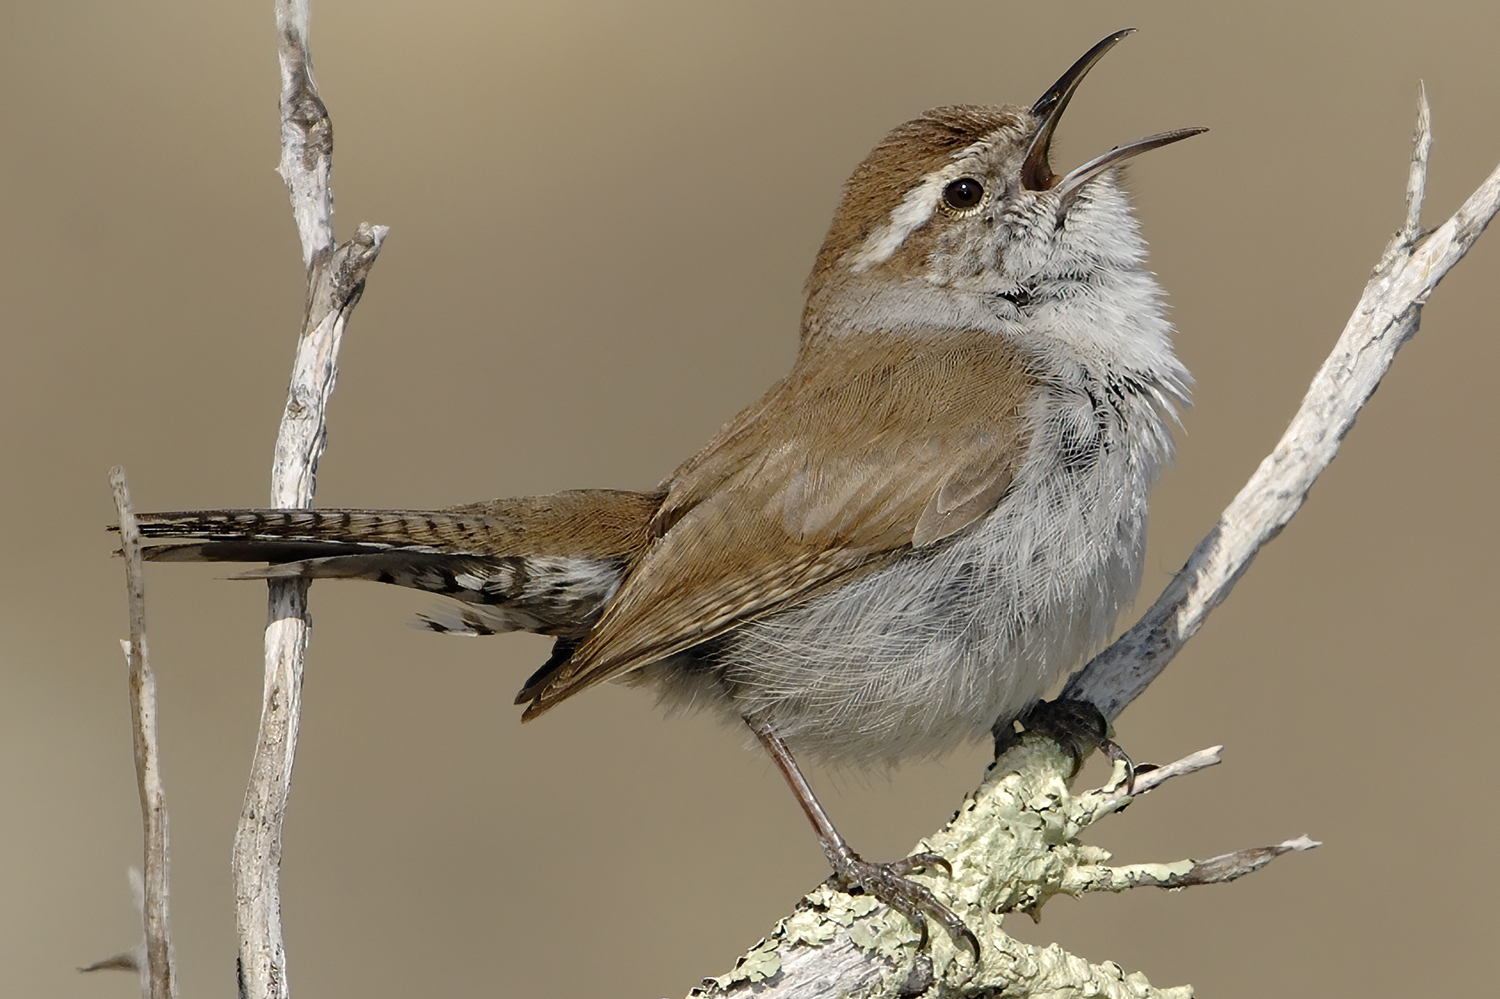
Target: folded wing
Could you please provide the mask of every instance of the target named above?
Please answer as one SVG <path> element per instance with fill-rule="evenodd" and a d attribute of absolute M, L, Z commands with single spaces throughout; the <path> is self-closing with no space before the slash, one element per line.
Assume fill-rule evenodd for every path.
<path fill-rule="evenodd" d="M 697 645 L 741 624 L 811 597 L 825 587 L 877 568 L 913 548 L 939 543 L 992 511 L 1019 470 L 1025 407 L 1035 383 L 1014 351 L 993 335 L 962 335 L 890 338 L 884 349 L 839 350 L 838 343 L 808 345 L 793 372 L 674 474 L 651 526 L 658 537 L 627 575 L 602 617 L 570 657 L 527 686 L 528 718 L 583 689 Z"/>

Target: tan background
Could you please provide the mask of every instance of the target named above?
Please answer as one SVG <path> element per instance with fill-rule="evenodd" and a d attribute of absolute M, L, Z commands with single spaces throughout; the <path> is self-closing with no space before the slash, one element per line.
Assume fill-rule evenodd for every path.
<path fill-rule="evenodd" d="M 648 487 L 785 369 L 793 351 L 800 285 L 847 172 L 888 127 L 939 102 L 1031 101 L 1094 40 L 1127 23 L 1142 28 L 1098 68 L 1062 125 L 1056 162 L 1065 166 L 1153 130 L 1206 123 L 1211 134 L 1143 158 L 1130 180 L 1198 387 L 1176 467 L 1157 490 L 1146 584 L 1153 596 L 1278 436 L 1400 216 L 1417 79 L 1426 79 L 1437 123 L 1429 220 L 1445 217 L 1500 158 L 1493 3 L 1357 4 L 653 3 L 314 2 L 314 56 L 336 127 L 340 232 L 364 218 L 393 228 L 347 340 L 318 503 L 414 507 L 587 485 Z M 124 870 L 140 856 L 119 638 L 126 625 L 104 471 L 123 461 L 142 509 L 261 504 L 302 300 L 296 243 L 274 164 L 276 73 L 270 3 L 9 1 L 0 33 L 0 296 L 4 312 L 0 701 L 0 995 L 130 996 L 128 975 L 80 977 L 72 967 L 128 947 L 136 935 Z M 1496 939 L 1495 667 L 1498 235 L 1492 233 L 1436 294 L 1423 326 L 1303 512 L 1119 730 L 1138 760 L 1162 760 L 1223 741 L 1227 764 L 1154 796 L 1094 835 L 1125 862 L 1205 855 L 1309 832 L 1328 845 L 1228 887 L 1057 902 L 1013 931 L 1216 997 L 1489 993 L 1485 955 Z M 700 718 L 663 721 L 641 691 L 604 688 L 523 729 L 509 700 L 546 648 L 537 638 L 454 641 L 404 627 L 427 599 L 385 587 L 321 584 L 283 876 L 291 982 L 300 996 L 678 995 L 755 941 L 827 868 L 778 774 L 735 733 Z M 258 710 L 263 589 L 206 566 L 151 570 L 150 609 L 172 827 L 175 936 L 184 996 L 231 995 L 234 951 L 228 857 Z M 816 774 L 833 813 L 867 856 L 891 857 L 946 818 L 986 762 L 979 748 L 891 776 Z"/>

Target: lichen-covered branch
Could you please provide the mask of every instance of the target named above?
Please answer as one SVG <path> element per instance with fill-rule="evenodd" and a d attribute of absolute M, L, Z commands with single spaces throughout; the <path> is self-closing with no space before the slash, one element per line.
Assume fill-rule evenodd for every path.
<path fill-rule="evenodd" d="M 331 188 L 332 125 L 316 87 L 308 45 L 308 5 L 306 0 L 276 0 L 281 76 L 281 174 L 287 185 L 308 276 L 306 311 L 275 451 L 270 502 L 274 508 L 311 507 L 318 463 L 326 440 L 326 404 L 336 382 L 337 356 L 342 334 L 387 232 L 386 227 L 361 225 L 352 240 L 335 247 L 332 225 L 333 203 Z M 309 627 L 306 580 L 271 580 L 265 640 L 265 680 L 261 721 L 245 802 L 236 832 L 233 857 L 241 994 L 254 999 L 281 999 L 288 994 L 285 955 L 281 932 L 279 884 L 281 837 L 298 732 L 303 665 Z"/>
<path fill-rule="evenodd" d="M 1185 861 L 1173 864 L 1080 867 L 1071 871 L 1064 891 L 1070 894 L 1080 894 L 1087 891 L 1106 891 L 1117 892 L 1137 887 L 1179 888 L 1227 882 L 1257 871 L 1277 857 L 1289 852 L 1299 852 L 1315 848 L 1322 844 L 1304 835 L 1275 845 L 1245 849 L 1199 861 Z"/>
<path fill-rule="evenodd" d="M 1047 737 L 1028 733 L 991 768 L 984 784 L 967 799 L 949 824 L 913 849 L 940 853 L 952 863 L 952 875 L 919 876 L 984 942 L 978 960 L 943 934 L 934 934 L 923 949 L 920 935 L 907 920 L 869 897 L 847 895 L 825 884 L 814 891 L 728 974 L 707 981 L 693 995 L 704 997 L 757 996 L 783 999 L 844 994 L 887 996 L 1100 995 L 1136 999 L 1187 996 L 1184 989 L 1153 989 L 1142 976 L 1125 976 L 1116 965 L 1091 965 L 1056 948 L 1037 948 L 1012 939 L 1002 929 L 1003 916 L 1014 911 L 1035 912 L 1052 896 L 1144 886 L 1177 887 L 1233 877 L 1265 864 L 1289 845 L 1243 851 L 1210 860 L 1108 867 L 1108 852 L 1078 841 L 1083 830 L 1173 777 L 1197 772 L 1219 761 L 1218 746 L 1141 775 L 1133 795 L 1125 793 L 1123 765 L 1109 786 L 1075 795 L 1067 788 L 1072 759 Z"/>
<path fill-rule="evenodd" d="M 1302 505 L 1314 482 L 1336 455 L 1341 442 L 1406 341 L 1417 332 L 1426 298 L 1481 234 L 1500 206 L 1500 166 L 1489 176 L 1452 217 L 1428 235 L 1422 236 L 1420 217 L 1431 138 L 1430 113 L 1424 92 L 1421 96 L 1408 188 L 1406 220 L 1386 249 L 1332 353 L 1323 364 L 1285 434 L 1151 608 L 1133 627 L 1068 681 L 1062 696 L 1092 702 L 1112 721 L 1159 674 L 1229 592 L 1263 545 L 1274 538 Z"/>
<path fill-rule="evenodd" d="M 940 853 L 953 867 L 952 875 L 919 875 L 983 942 L 978 962 L 940 933 L 921 949 L 918 934 L 903 918 L 868 898 L 848 896 L 823 884 L 727 974 L 707 981 L 694 995 L 788 997 L 837 995 L 886 996 L 1130 996 L 1134 999 L 1189 995 L 1188 990 L 1155 990 L 1139 975 L 1126 976 L 1113 964 L 1093 966 L 1056 948 L 1031 948 L 1008 937 L 1000 926 L 1005 913 L 1035 910 L 1053 895 L 1149 886 L 1172 888 L 1226 881 L 1251 873 L 1282 854 L 1318 845 L 1307 837 L 1196 861 L 1110 867 L 1106 851 L 1077 842 L 1079 831 L 1171 777 L 1217 763 L 1217 748 L 1139 775 L 1132 793 L 1126 793 L 1121 765 L 1111 786 L 1075 796 L 1066 787 L 1073 761 L 1045 738 L 1029 734 L 997 760 L 984 784 L 965 803 L 952 823 L 912 851 Z M 1228 593 L 1262 546 L 1273 539 L 1295 514 L 1406 340 L 1415 334 L 1426 298 L 1481 234 L 1500 206 L 1500 166 L 1445 224 L 1424 236 L 1420 218 L 1431 139 L 1430 114 L 1424 92 L 1420 104 L 1403 224 L 1389 243 L 1345 329 L 1321 368 L 1285 434 L 1156 602 L 1134 627 L 1067 681 L 1062 697 L 1093 703 L 1111 721 L 1152 682 Z"/>
<path fill-rule="evenodd" d="M 143 821 L 143 869 L 138 890 L 144 937 L 142 954 L 125 953 L 82 970 L 133 969 L 140 973 L 142 994 L 149 999 L 175 999 L 177 992 L 169 924 L 168 859 L 168 819 L 159 763 L 155 682 L 149 661 L 145 627 L 144 583 L 141 559 L 141 543 L 123 469 L 117 466 L 110 470 L 109 479 L 118 516 L 125 573 L 130 637 L 121 643 L 126 655 L 134 758 Z"/>

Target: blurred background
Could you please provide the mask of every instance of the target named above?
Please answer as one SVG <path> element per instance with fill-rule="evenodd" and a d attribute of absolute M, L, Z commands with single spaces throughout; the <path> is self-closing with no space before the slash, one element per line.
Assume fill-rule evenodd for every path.
<path fill-rule="evenodd" d="M 1436 122 L 1427 221 L 1444 219 L 1500 159 L 1491 2 L 1304 4 L 759 2 L 755 4 L 314 0 L 313 53 L 335 132 L 340 237 L 362 219 L 393 227 L 345 343 L 318 505 L 420 507 L 583 486 L 650 487 L 786 369 L 794 353 L 801 284 L 848 172 L 888 128 L 938 103 L 1032 101 L 1092 42 L 1127 23 L 1141 28 L 1102 63 L 1071 105 L 1054 149 L 1061 169 L 1142 134 L 1203 123 L 1212 133 L 1139 160 L 1129 180 L 1197 387 L 1175 467 L 1156 490 L 1143 604 L 1154 597 L 1280 434 L 1401 216 L 1418 80 L 1426 80 Z M 74 971 L 137 941 L 126 871 L 141 858 L 121 650 L 126 620 L 105 470 L 123 462 L 141 510 L 261 505 L 304 295 L 297 242 L 278 176 L 275 39 L 270 2 L 9 0 L 0 37 L 0 288 L 4 575 L 0 575 L 0 880 L 0 994 L 118 998 L 135 994 L 132 976 Z M 1172 785 L 1092 832 L 1122 862 L 1202 857 L 1307 833 L 1327 844 L 1230 886 L 1058 901 L 1011 931 L 1211 996 L 1457 994 L 1494 987 L 1486 955 L 1498 926 L 1493 744 L 1497 527 L 1496 304 L 1500 235 L 1490 234 L 1434 295 L 1423 324 L 1300 514 L 1161 680 L 1121 718 L 1119 737 L 1139 761 L 1162 761 L 1225 742 L 1225 765 Z M 510 698 L 548 649 L 529 635 L 462 641 L 406 628 L 430 597 L 366 584 L 318 584 L 301 744 L 285 836 L 284 917 L 292 989 L 307 996 L 678 994 L 729 965 L 828 870 L 777 772 L 735 732 L 700 717 L 663 720 L 645 692 L 606 686 L 523 728 Z M 229 856 L 260 705 L 264 589 L 209 565 L 150 568 L 149 609 L 172 837 L 172 911 L 183 996 L 232 995 L 235 951 Z M 989 759 L 977 748 L 891 774 L 815 773 L 833 817 L 866 857 L 893 858 L 947 818 Z"/>

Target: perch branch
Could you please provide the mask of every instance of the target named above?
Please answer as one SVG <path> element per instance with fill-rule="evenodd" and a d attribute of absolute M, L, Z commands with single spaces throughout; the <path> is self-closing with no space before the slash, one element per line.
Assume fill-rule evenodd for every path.
<path fill-rule="evenodd" d="M 1169 778 L 1216 764 L 1217 748 L 1139 775 L 1132 794 L 1125 793 L 1122 765 L 1110 786 L 1072 797 L 1066 785 L 1073 761 L 1047 739 L 1029 733 L 994 763 L 986 780 L 942 831 L 917 845 L 914 852 L 936 852 L 951 862 L 952 875 L 920 876 L 984 943 L 977 963 L 942 934 L 933 934 L 928 953 L 918 951 L 918 935 L 906 921 L 870 898 L 847 896 L 825 884 L 811 893 L 726 975 L 706 980 L 695 996 L 809 997 L 835 994 L 979 996 L 1020 995 L 1133 997 L 1151 999 L 1189 995 L 1186 989 L 1158 990 L 1109 962 L 1095 967 L 1056 948 L 1033 948 L 1008 937 L 999 926 L 1004 912 L 1034 911 L 1053 894 L 1147 886 L 1176 887 L 1225 881 L 1255 871 L 1281 854 L 1318 845 L 1306 837 L 1199 861 L 1107 868 L 1107 852 L 1077 842 L 1078 832 Z M 1420 220 L 1431 135 L 1429 106 L 1422 93 L 1403 225 L 1390 242 L 1335 347 L 1316 375 L 1290 427 L 1142 620 L 1067 681 L 1062 696 L 1092 702 L 1112 721 L 1149 685 L 1224 598 L 1260 548 L 1275 537 L 1296 512 L 1403 345 L 1418 329 L 1421 307 L 1443 276 L 1464 256 L 1500 207 L 1500 166 L 1441 227 L 1424 236 Z"/>
<path fill-rule="evenodd" d="M 1450 219 L 1426 237 L 1421 234 L 1420 217 L 1431 138 L 1430 113 L 1424 92 L 1420 96 L 1405 222 L 1386 249 L 1332 353 L 1323 364 L 1285 434 L 1158 599 L 1134 626 L 1068 680 L 1061 696 L 1092 702 L 1112 721 L 1153 681 L 1229 592 L 1263 545 L 1274 539 L 1300 507 L 1315 481 L 1336 455 L 1341 442 L 1406 341 L 1416 333 L 1427 296 L 1465 254 L 1500 208 L 1500 166 L 1489 176 Z"/>
<path fill-rule="evenodd" d="M 1083 830 L 1173 777 L 1199 772 L 1219 762 L 1219 746 L 1140 774 L 1134 795 L 1125 793 L 1123 764 L 1107 787 L 1074 795 L 1066 786 L 1073 759 L 1047 737 L 1028 733 L 992 767 L 983 785 L 967 799 L 948 825 L 915 848 L 942 854 L 953 866 L 952 875 L 919 876 L 984 942 L 978 961 L 944 934 L 933 934 L 924 952 L 918 934 L 906 920 L 868 896 L 849 896 L 826 884 L 813 891 L 726 975 L 705 981 L 693 996 L 786 999 L 842 994 L 971 996 L 1030 995 L 1164 999 L 1188 995 L 1183 989 L 1155 989 L 1140 975 L 1126 977 L 1116 966 L 1091 964 L 1055 948 L 1036 948 L 1018 941 L 1001 931 L 1002 916 L 1015 910 L 1035 914 L 1051 896 L 1147 886 L 1176 887 L 1227 879 L 1262 866 L 1285 850 L 1280 847 L 1256 848 L 1205 861 L 1108 867 L 1108 852 L 1078 841 Z"/>
<path fill-rule="evenodd" d="M 275 450 L 270 503 L 277 508 L 310 508 L 315 490 L 317 466 L 326 441 L 326 405 L 336 380 L 338 351 L 342 334 L 387 232 L 386 227 L 361 224 L 351 241 L 334 246 L 331 187 L 332 125 L 315 85 L 308 45 L 308 5 L 306 0 L 276 0 L 281 78 L 281 175 L 287 184 L 308 278 L 306 310 Z M 273 580 L 269 584 L 263 707 L 246 799 L 236 831 L 233 860 L 241 995 L 256 999 L 283 999 L 287 994 L 286 962 L 280 922 L 279 874 L 282 829 L 298 733 L 303 667 L 309 627 L 307 581 Z"/>
<path fill-rule="evenodd" d="M 140 539 L 123 469 L 117 466 L 110 470 L 109 478 L 117 511 L 125 569 L 130 638 L 121 642 L 126 655 L 134 757 L 143 824 L 143 874 L 138 891 L 144 937 L 144 960 L 130 952 L 83 969 L 132 968 L 140 973 L 143 996 L 153 999 L 175 999 L 177 992 L 169 926 L 168 857 L 168 821 L 164 790 L 159 768 L 155 682 L 149 662 L 145 628 L 145 608 Z"/>

